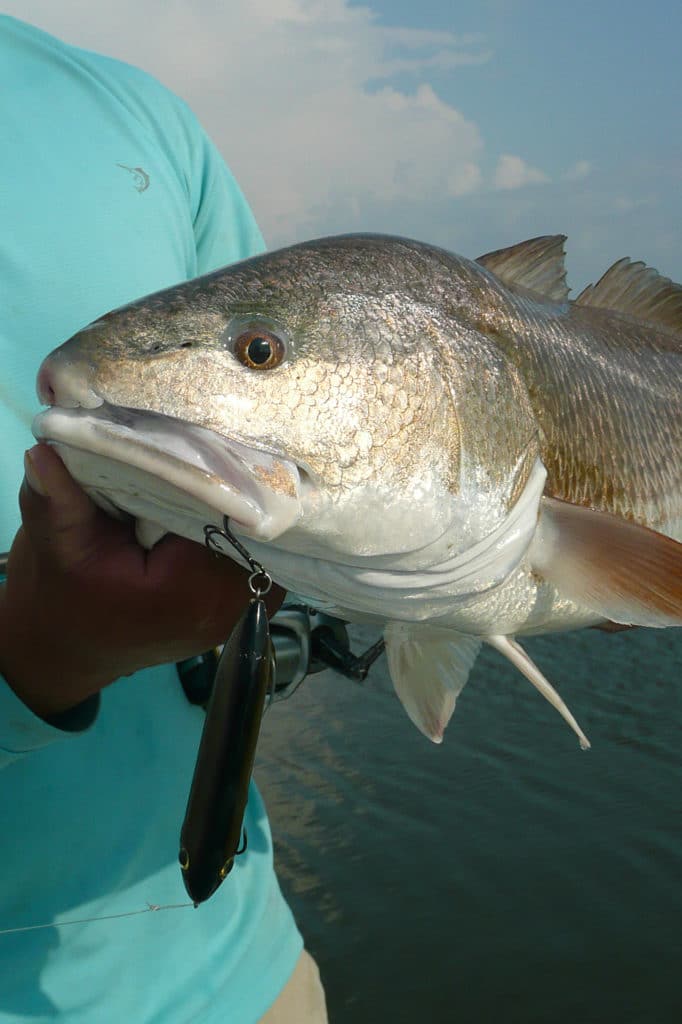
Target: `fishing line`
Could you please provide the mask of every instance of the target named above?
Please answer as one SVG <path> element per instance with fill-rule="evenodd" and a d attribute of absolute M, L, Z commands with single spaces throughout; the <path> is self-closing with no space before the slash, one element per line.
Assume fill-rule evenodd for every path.
<path fill-rule="evenodd" d="M 188 908 L 195 906 L 191 901 L 186 903 L 160 905 L 148 903 L 146 908 L 115 914 L 77 919 L 72 919 L 12 928 L 0 929 L 0 936 L 20 933 L 51 928 L 57 928 L 65 926 L 126 918 L 143 914 L 169 910 Z"/>

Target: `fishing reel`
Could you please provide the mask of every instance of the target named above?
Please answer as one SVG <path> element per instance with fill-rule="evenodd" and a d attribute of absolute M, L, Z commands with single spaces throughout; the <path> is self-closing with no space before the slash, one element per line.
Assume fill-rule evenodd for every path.
<path fill-rule="evenodd" d="M 322 612 L 302 602 L 284 603 L 270 621 L 270 631 L 273 653 L 271 700 L 275 702 L 290 698 L 306 677 L 331 669 L 352 680 L 361 681 L 365 679 L 371 667 L 385 649 L 382 639 L 357 656 L 352 652 L 346 622 Z M 210 695 L 217 665 L 222 648 L 218 647 L 177 664 L 177 670 L 186 696 L 191 704 L 205 705 Z"/>

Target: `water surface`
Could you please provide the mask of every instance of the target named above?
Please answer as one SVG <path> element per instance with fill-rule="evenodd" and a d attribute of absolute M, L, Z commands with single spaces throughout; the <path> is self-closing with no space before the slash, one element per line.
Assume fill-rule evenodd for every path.
<path fill-rule="evenodd" d="M 521 676 L 492 651 L 483 651 L 440 747 L 430 744 L 409 722 L 391 688 L 383 658 L 362 687 L 329 673 L 309 678 L 293 699 L 272 709 L 266 717 L 257 776 L 270 810 L 282 883 L 325 979 L 332 1024 L 480 1022 L 666 1024 L 682 1020 L 682 696 L 682 631 L 636 631 L 612 635 L 590 630 L 529 641 L 526 647 L 563 695 L 592 742 L 592 751 L 582 752 L 573 733 Z M 371 631 L 354 629 L 354 648 L 376 637 Z"/>

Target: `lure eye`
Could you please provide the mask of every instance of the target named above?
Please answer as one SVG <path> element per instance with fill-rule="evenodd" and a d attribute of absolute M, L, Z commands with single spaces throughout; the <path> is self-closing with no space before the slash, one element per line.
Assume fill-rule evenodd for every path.
<path fill-rule="evenodd" d="M 259 326 L 253 326 L 244 330 L 235 337 L 233 344 L 233 352 L 236 357 L 244 366 L 254 370 L 268 370 L 279 366 L 285 358 L 286 348 L 284 341 L 277 335 L 271 331 Z"/>

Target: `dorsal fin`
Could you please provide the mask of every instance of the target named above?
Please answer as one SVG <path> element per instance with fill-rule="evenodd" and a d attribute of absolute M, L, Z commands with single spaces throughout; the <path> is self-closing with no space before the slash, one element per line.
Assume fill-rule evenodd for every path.
<path fill-rule="evenodd" d="M 670 328 L 682 334 L 682 286 L 661 275 L 642 261 L 633 262 L 628 258 L 623 258 L 611 266 L 595 285 L 588 285 L 575 300 L 575 304 L 604 308 L 630 315 L 638 319 Z"/>
<path fill-rule="evenodd" d="M 480 256 L 476 261 L 497 276 L 506 285 L 513 290 L 520 288 L 531 291 L 538 296 L 558 302 L 566 302 L 569 290 L 566 284 L 566 277 L 564 243 L 567 237 L 563 235 L 549 235 L 535 238 Z"/>

